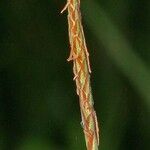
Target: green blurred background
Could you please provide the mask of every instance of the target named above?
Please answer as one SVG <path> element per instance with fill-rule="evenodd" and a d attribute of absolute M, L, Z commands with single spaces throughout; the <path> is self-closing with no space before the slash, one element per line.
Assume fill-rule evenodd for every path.
<path fill-rule="evenodd" d="M 84 137 L 80 123 L 81 122 L 79 105 L 74 82 L 73 83 L 72 63 L 67 63 L 66 59 L 69 55 L 68 33 L 66 16 L 67 14 L 60 15 L 60 12 L 66 2 L 65 0 L 1 0 L 0 3 L 0 150 L 85 150 L 85 146 Z M 83 21 L 87 44 L 90 52 L 90 57 L 92 69 L 91 79 L 95 106 L 100 124 L 100 146 L 101 150 L 148 150 L 150 137 L 150 118 L 149 114 L 150 106 L 150 18 L 150 0 L 81 0 Z"/>

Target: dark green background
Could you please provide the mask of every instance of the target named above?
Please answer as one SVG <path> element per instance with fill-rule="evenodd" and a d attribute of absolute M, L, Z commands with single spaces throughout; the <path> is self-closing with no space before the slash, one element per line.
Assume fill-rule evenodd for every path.
<path fill-rule="evenodd" d="M 72 63 L 68 63 L 66 60 L 69 55 L 68 32 L 67 26 L 66 13 L 60 15 L 61 10 L 65 4 L 66 0 L 1 0 L 0 3 L 0 150 L 85 150 L 85 144 L 82 129 L 80 124 L 81 120 L 78 99 L 76 95 L 75 83 L 73 82 Z M 96 111 L 100 125 L 100 144 L 101 150 L 148 150 L 150 137 L 149 117 L 150 103 L 150 39 L 150 0 L 81 0 L 84 28 L 91 61 L 92 71 L 91 79 Z"/>

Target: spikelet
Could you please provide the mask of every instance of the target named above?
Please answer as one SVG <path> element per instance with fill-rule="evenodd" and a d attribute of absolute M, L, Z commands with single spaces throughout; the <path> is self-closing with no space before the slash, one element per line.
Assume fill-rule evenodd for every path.
<path fill-rule="evenodd" d="M 99 140 L 99 131 L 96 113 L 93 106 L 94 105 L 91 88 L 90 81 L 90 75 L 91 71 L 89 59 L 89 54 L 86 45 L 83 29 L 81 20 L 80 5 L 80 0 L 68 0 L 67 3 L 64 8 L 61 12 L 62 14 L 67 8 L 68 10 L 68 25 L 69 37 L 70 45 L 71 49 L 69 58 L 66 60 L 70 61 L 73 60 L 73 65 L 74 79 L 76 83 L 77 91 L 78 97 L 79 95 L 80 108 L 82 120 L 82 124 L 84 132 L 87 150 L 98 150 Z"/>

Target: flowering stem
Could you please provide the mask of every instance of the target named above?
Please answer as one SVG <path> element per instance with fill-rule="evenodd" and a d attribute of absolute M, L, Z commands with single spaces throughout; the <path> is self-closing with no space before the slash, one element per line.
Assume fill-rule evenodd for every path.
<path fill-rule="evenodd" d="M 89 60 L 89 54 L 86 45 L 83 29 L 81 20 L 80 5 L 80 0 L 67 0 L 67 3 L 61 13 L 68 9 L 68 25 L 69 37 L 70 45 L 71 49 L 69 58 L 66 60 L 70 61 L 73 60 L 73 65 L 74 79 L 76 83 L 77 91 L 77 93 L 79 97 L 80 108 L 82 120 L 82 124 L 85 137 L 86 144 L 87 150 L 98 150 L 99 140 L 99 132 L 97 118 L 93 105 L 94 104 L 92 94 L 90 80 L 90 76 L 91 70 Z"/>

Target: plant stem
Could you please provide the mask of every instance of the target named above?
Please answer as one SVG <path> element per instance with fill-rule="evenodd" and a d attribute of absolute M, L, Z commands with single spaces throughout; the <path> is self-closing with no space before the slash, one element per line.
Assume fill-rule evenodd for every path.
<path fill-rule="evenodd" d="M 89 54 L 86 45 L 83 29 L 81 20 L 80 5 L 80 0 L 68 0 L 67 3 L 62 11 L 62 12 L 67 9 L 68 9 L 68 24 L 69 38 L 71 50 L 69 58 L 67 60 L 69 61 L 73 60 L 73 65 L 74 79 L 76 83 L 77 91 L 78 97 L 79 95 L 80 108 L 82 120 L 82 124 L 85 137 L 86 144 L 87 150 L 98 150 L 99 140 L 99 133 L 98 124 L 97 120 L 96 113 L 93 106 L 94 105 L 91 88 L 90 79 L 90 74 L 91 72 L 89 60 Z"/>

